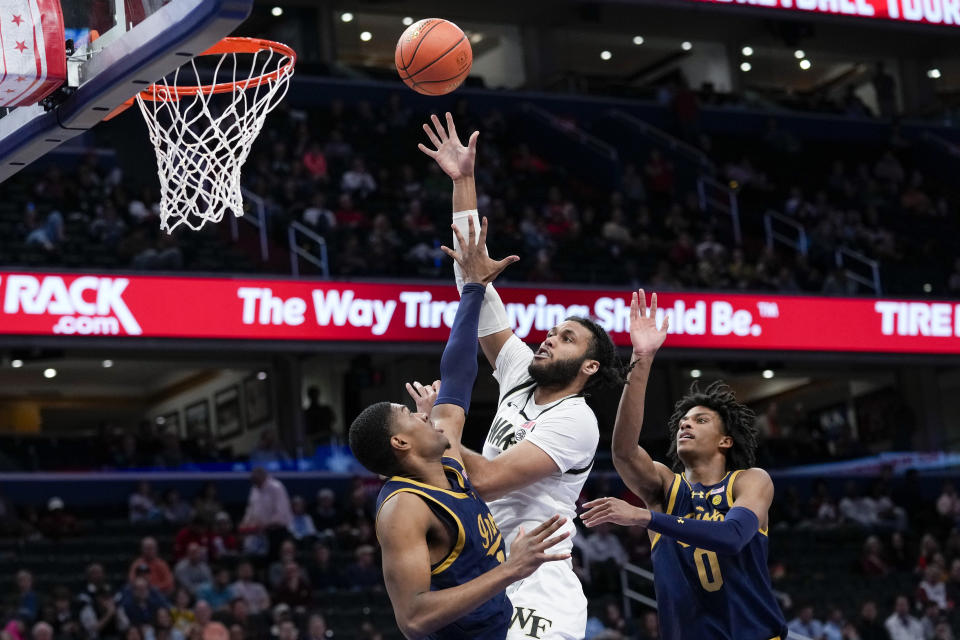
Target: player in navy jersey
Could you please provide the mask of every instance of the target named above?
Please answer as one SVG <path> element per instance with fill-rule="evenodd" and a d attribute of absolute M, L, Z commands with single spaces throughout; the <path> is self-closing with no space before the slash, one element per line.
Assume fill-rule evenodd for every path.
<path fill-rule="evenodd" d="M 580 516 L 588 528 L 604 522 L 646 527 L 650 535 L 660 629 L 663 640 L 773 640 L 786 638 L 786 624 L 771 589 L 767 566 L 769 513 L 774 493 L 773 483 L 765 470 L 754 467 L 757 432 L 753 411 L 738 402 L 728 386 L 718 381 L 701 391 L 696 385 L 677 404 L 669 422 L 671 467 L 655 461 L 638 443 L 643 417 L 645 392 L 654 356 L 666 337 L 668 321 L 657 327 L 655 293 L 649 310 L 642 290 L 632 298 L 630 331 L 633 350 L 632 369 L 623 392 L 615 424 L 612 448 L 615 467 L 628 487 L 646 503 L 646 510 L 614 498 L 601 498 L 583 505 L 589 509 Z"/>
<path fill-rule="evenodd" d="M 545 550 L 563 540 L 567 533 L 550 538 L 565 522 L 557 515 L 514 540 L 507 560 L 504 540 L 487 506 L 472 487 L 461 462 L 460 441 L 471 390 L 477 374 L 477 325 L 485 287 L 516 257 L 494 262 L 483 250 L 487 224 L 484 218 L 477 246 L 474 226 L 470 225 L 469 244 L 460 238 L 461 252 L 443 249 L 461 265 L 467 281 L 441 362 L 441 380 L 428 387 L 407 385 L 422 412 L 412 413 L 405 406 L 383 402 L 368 407 L 350 424 L 349 441 L 353 453 L 368 470 L 388 477 L 377 500 L 376 532 L 383 551 L 384 578 L 399 627 L 407 638 L 504 640 L 513 610 L 504 590 L 508 585 L 533 573 L 543 562 L 569 559 L 569 554 L 545 554 Z"/>

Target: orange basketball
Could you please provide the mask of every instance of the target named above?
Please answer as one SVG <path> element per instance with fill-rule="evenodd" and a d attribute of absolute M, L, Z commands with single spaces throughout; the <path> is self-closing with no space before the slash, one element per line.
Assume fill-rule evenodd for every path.
<path fill-rule="evenodd" d="M 419 93 L 427 95 L 444 95 L 457 89 L 468 75 L 472 65 L 472 50 L 469 40 L 458 26 L 444 19 L 430 18 L 418 21 L 407 28 L 398 41 L 395 53 L 395 63 L 401 79 L 411 88 Z"/>

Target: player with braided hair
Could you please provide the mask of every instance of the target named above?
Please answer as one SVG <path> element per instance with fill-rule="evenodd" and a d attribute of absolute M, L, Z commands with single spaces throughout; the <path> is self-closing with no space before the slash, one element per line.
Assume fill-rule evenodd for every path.
<path fill-rule="evenodd" d="M 535 352 L 512 332 L 502 301 L 492 285 L 487 285 L 480 313 L 478 332 L 481 347 L 500 385 L 499 404 L 481 454 L 462 449 L 464 464 L 478 493 L 489 503 L 490 510 L 509 544 L 522 528 L 528 530 L 556 513 L 568 519 L 562 531 L 571 535 L 551 551 L 555 553 L 569 552 L 576 530 L 573 524 L 577 500 L 593 464 L 599 438 L 597 419 L 584 398 L 594 390 L 624 383 L 613 343 L 604 329 L 588 318 L 571 317 L 552 328 Z M 587 601 L 570 560 L 543 564 L 533 575 L 507 588 L 514 610 L 507 639 L 563 640 L 584 638 L 587 618 Z M 478 131 L 471 135 L 466 146 L 460 143 L 452 117 L 448 112 L 445 127 L 436 116 L 423 127 L 434 149 L 421 144 L 419 149 L 431 158 L 453 179 L 453 224 L 466 230 L 469 219 L 477 220 L 474 163 Z M 462 288 L 462 274 L 455 264 L 458 287 Z"/>
<path fill-rule="evenodd" d="M 581 518 L 587 527 L 608 523 L 645 527 L 650 535 L 660 630 L 664 640 L 778 640 L 786 636 L 786 625 L 771 588 L 767 564 L 769 512 L 775 490 L 767 471 L 754 467 L 757 436 L 754 412 L 737 401 L 732 389 L 721 381 L 701 389 L 695 384 L 677 404 L 669 423 L 671 468 L 654 460 L 638 443 L 643 421 L 645 392 L 654 356 L 666 338 L 668 321 L 657 327 L 655 293 L 649 309 L 642 289 L 632 299 L 630 329 L 633 350 L 632 367 L 621 400 L 615 425 L 612 444 L 614 465 L 627 486 L 645 502 L 647 508 L 638 508 L 618 499 L 606 497 L 588 502 Z"/>

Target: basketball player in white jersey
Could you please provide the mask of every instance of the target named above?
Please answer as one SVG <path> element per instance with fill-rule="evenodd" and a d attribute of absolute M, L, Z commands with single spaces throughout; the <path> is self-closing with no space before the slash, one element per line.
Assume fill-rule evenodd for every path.
<path fill-rule="evenodd" d="M 487 503 L 509 546 L 521 527 L 528 531 L 555 514 L 568 518 L 565 528 L 571 535 L 550 552 L 568 552 L 572 546 L 576 502 L 592 466 L 600 435 L 595 415 L 584 399 L 592 389 L 623 384 L 622 375 L 615 354 L 615 347 L 604 329 L 588 318 L 571 317 L 553 328 L 535 352 L 511 332 L 503 304 L 493 286 L 488 285 L 481 311 L 478 334 L 482 350 L 493 367 L 500 389 L 497 413 L 480 454 L 463 449 L 463 460 L 474 487 Z M 587 602 L 570 560 L 542 565 L 534 574 L 506 589 L 515 610 L 507 638 L 511 640 L 564 640 L 584 637 L 587 618 Z M 453 181 L 453 221 L 466 238 L 470 219 L 478 220 L 474 172 L 477 132 L 472 134 L 466 147 L 459 140 L 451 114 L 446 113 L 446 128 L 435 115 L 423 128 L 434 148 L 418 145 Z M 458 288 L 464 283 L 455 265 Z"/>

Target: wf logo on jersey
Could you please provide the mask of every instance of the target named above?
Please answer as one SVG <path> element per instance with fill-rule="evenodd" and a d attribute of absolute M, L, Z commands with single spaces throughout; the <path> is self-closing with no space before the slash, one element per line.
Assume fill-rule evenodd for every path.
<path fill-rule="evenodd" d="M 517 628 L 523 631 L 529 638 L 540 639 L 545 631 L 552 626 L 552 621 L 537 615 L 535 609 L 529 609 L 522 607 L 516 607 L 513 617 L 511 621 L 510 628 Z"/>
<path fill-rule="evenodd" d="M 513 423 L 507 419 L 502 417 L 497 417 L 488 434 L 487 443 L 504 451 L 515 445 L 523 440 L 529 432 L 533 430 L 535 426 L 535 421 L 529 421 L 515 429 Z"/>

